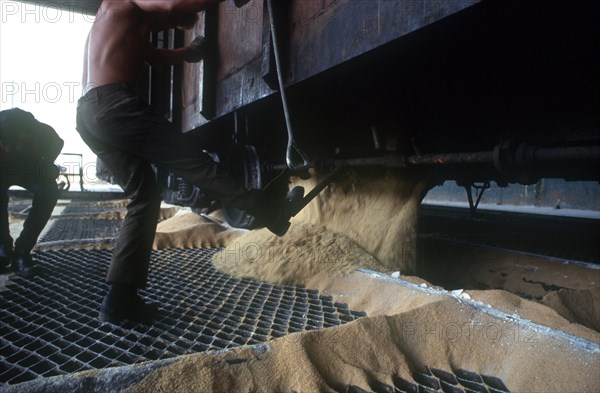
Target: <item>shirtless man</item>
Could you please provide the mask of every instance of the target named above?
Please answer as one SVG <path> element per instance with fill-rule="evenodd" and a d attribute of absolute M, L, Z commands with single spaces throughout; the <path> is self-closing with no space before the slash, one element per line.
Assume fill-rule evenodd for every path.
<path fill-rule="evenodd" d="M 198 147 L 186 142 L 186 138 L 176 127 L 160 116 L 137 95 L 134 90 L 146 63 L 154 65 L 169 65 L 200 61 L 206 50 L 202 37 L 196 38 L 189 46 L 173 50 L 155 49 L 148 41 L 151 31 L 184 25 L 191 28 L 198 12 L 217 4 L 221 0 L 103 0 L 86 43 L 83 81 L 85 94 L 78 102 L 77 129 L 82 138 L 107 166 L 130 200 L 108 272 L 109 289 L 102 303 L 99 319 L 116 323 L 126 319 L 132 321 L 149 321 L 158 310 L 155 305 L 145 303 L 137 293 L 137 289 L 145 287 L 149 265 L 150 254 L 160 208 L 161 190 L 157 184 L 151 162 L 167 168 L 221 201 L 244 210 L 256 217 L 259 222 L 278 235 L 282 235 L 288 230 L 292 207 L 302 198 L 303 188 L 294 189 L 287 197 L 276 200 L 265 200 L 263 191 L 245 189 L 242 180 L 232 176 Z M 238 0 L 236 4 L 244 3 L 248 0 Z"/>

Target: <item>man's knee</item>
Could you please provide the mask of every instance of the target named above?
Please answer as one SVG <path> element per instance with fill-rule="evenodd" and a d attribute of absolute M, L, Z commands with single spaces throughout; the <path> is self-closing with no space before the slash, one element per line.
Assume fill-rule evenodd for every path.
<path fill-rule="evenodd" d="M 44 166 L 43 165 L 41 176 L 42 174 L 42 179 L 47 181 L 54 182 L 55 182 L 58 177 L 60 173 L 60 171 L 59 167 L 55 164 L 48 164 Z"/>
<path fill-rule="evenodd" d="M 162 193 L 161 189 L 158 185 L 153 189 L 152 193 L 149 193 L 151 200 L 151 202 L 155 205 L 160 205 L 162 201 Z"/>
<path fill-rule="evenodd" d="M 162 195 L 160 187 L 155 183 L 151 184 L 147 184 L 143 187 L 138 188 L 130 197 L 131 198 L 130 207 L 135 206 L 146 206 L 150 208 L 155 208 L 159 207 L 162 200 Z"/>
<path fill-rule="evenodd" d="M 54 206 L 57 202 L 59 195 L 59 190 L 56 183 L 53 181 L 47 181 L 42 183 L 40 187 L 35 191 L 35 195 L 36 199 L 41 200 L 46 204 Z"/>

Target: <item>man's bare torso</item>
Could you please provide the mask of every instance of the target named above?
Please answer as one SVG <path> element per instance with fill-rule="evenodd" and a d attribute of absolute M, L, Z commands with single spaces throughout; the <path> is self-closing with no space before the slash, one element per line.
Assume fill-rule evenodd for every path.
<path fill-rule="evenodd" d="M 103 0 L 87 40 L 85 50 L 83 80 L 84 94 L 91 89 L 113 83 L 125 83 L 134 88 L 144 68 L 145 61 L 155 65 L 171 65 L 180 64 L 184 61 L 198 62 L 197 54 L 202 52 L 202 43 L 190 48 L 180 48 L 173 50 L 155 49 L 149 42 L 151 31 L 172 28 L 179 26 L 190 28 L 196 23 L 197 18 L 196 14 L 210 6 L 218 4 L 220 0 Z"/>
<path fill-rule="evenodd" d="M 145 55 L 147 49 L 152 20 L 148 18 L 148 14 L 144 12 L 134 4 L 128 1 L 118 0 L 113 1 L 105 0 L 100 7 L 86 43 L 83 76 L 84 93 L 93 88 L 113 83 L 125 83 L 131 86 L 135 86 L 143 70 Z"/>

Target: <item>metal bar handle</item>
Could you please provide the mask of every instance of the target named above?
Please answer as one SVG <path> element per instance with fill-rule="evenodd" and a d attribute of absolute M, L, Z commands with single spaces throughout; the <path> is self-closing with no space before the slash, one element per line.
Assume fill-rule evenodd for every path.
<path fill-rule="evenodd" d="M 294 137 L 292 125 L 283 78 L 279 47 L 278 42 L 278 38 L 272 0 L 266 0 L 268 11 L 271 31 L 271 35 L 273 46 L 273 50 L 276 66 L 279 87 L 285 119 L 288 139 L 286 154 L 286 163 L 289 169 L 294 169 L 307 168 L 309 165 L 309 161 L 307 157 L 294 140 Z M 301 159 L 302 163 L 298 165 L 294 162 L 294 155 L 296 155 Z"/>

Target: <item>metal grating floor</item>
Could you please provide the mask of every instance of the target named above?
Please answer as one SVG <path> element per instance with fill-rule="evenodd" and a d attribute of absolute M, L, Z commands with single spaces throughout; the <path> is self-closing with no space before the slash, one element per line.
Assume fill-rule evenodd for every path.
<path fill-rule="evenodd" d="M 8 212 L 14 214 L 26 214 L 30 208 L 31 206 L 31 201 L 26 201 L 20 200 L 18 201 L 9 201 L 9 203 L 7 209 Z"/>
<path fill-rule="evenodd" d="M 112 204 L 84 203 L 81 202 L 77 203 L 71 203 L 67 204 L 61 214 L 85 214 L 89 215 L 91 214 L 107 212 L 114 211 L 126 211 L 125 207 L 116 204 Z"/>
<path fill-rule="evenodd" d="M 40 243 L 55 241 L 63 241 L 87 239 L 114 238 L 118 236 L 118 232 L 122 224 L 122 220 L 108 219 L 61 219 L 53 221 L 51 225 L 42 235 L 39 240 Z"/>
<path fill-rule="evenodd" d="M 39 275 L 29 281 L 13 275 L 1 291 L 0 306 L 0 383 L 9 385 L 44 377 L 54 376 L 83 370 L 133 364 L 144 361 L 169 358 L 184 354 L 260 343 L 294 332 L 324 328 L 352 321 L 366 314 L 349 310 L 346 305 L 333 302 L 330 297 L 320 296 L 317 291 L 294 286 L 281 286 L 250 280 L 239 280 L 216 271 L 210 260 L 216 250 L 199 249 L 191 250 L 171 249 L 153 252 L 147 298 L 161 305 L 159 318 L 150 326 L 140 324 L 119 326 L 98 321 L 97 314 L 105 289 L 104 277 L 111 255 L 110 250 L 82 251 L 53 251 L 35 254 L 39 268 Z"/>

